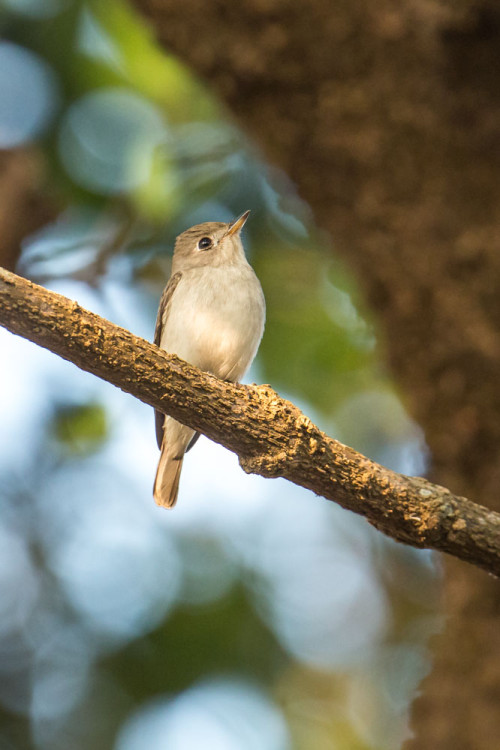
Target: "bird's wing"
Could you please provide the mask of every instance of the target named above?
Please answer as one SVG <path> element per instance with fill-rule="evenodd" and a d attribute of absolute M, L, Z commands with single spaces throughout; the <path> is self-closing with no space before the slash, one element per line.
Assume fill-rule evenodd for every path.
<path fill-rule="evenodd" d="M 157 317 L 154 338 L 154 342 L 156 346 L 160 345 L 163 329 L 168 317 L 169 308 L 175 290 L 182 276 L 179 272 L 171 276 L 162 294 L 160 301 Z M 158 446 L 161 449 L 163 438 L 163 430 L 165 415 L 161 412 L 155 409 L 155 419 L 156 435 Z"/>
<path fill-rule="evenodd" d="M 182 276 L 181 272 L 176 272 L 169 280 L 162 294 L 160 301 L 157 317 L 154 338 L 154 342 L 156 346 L 160 345 L 163 328 L 168 317 L 169 308 L 174 292 Z"/>
<path fill-rule="evenodd" d="M 155 409 L 155 426 L 156 436 L 158 447 L 161 451 L 164 433 L 164 425 L 165 415 L 161 412 Z"/>

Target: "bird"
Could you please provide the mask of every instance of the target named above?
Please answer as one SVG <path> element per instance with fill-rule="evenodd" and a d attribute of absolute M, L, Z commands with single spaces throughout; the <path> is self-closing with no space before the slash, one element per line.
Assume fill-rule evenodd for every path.
<path fill-rule="evenodd" d="M 237 383 L 243 377 L 254 359 L 264 332 L 266 306 L 261 284 L 247 260 L 240 235 L 251 211 L 247 211 L 230 223 L 206 222 L 191 227 L 177 237 L 174 249 L 171 274 L 160 300 L 154 338 L 154 342 L 158 347 L 223 380 Z M 156 410 L 155 415 L 157 442 L 161 452 L 152 493 L 157 505 L 171 509 L 176 504 L 184 455 L 198 439 L 199 433 Z"/>

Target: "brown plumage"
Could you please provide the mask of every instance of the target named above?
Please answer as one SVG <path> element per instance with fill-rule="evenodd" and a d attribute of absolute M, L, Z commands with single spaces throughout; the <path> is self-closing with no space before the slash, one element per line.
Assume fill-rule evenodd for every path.
<path fill-rule="evenodd" d="M 154 483 L 153 494 L 156 503 L 166 508 L 172 508 L 175 504 L 177 500 L 180 476 L 183 460 L 172 458 L 169 454 L 166 445 L 164 450 L 162 449 Z"/>
<path fill-rule="evenodd" d="M 171 277 L 163 293 L 159 307 L 154 340 L 157 346 L 222 379 L 237 382 L 244 374 L 253 360 L 263 333 L 265 316 L 265 304 L 260 283 L 246 260 L 239 234 L 248 216 L 247 212 L 230 224 L 210 222 L 192 227 L 178 237 L 175 245 Z M 167 508 L 173 507 L 177 499 L 181 469 L 184 455 L 196 442 L 199 433 L 156 411 L 156 435 L 161 452 L 153 492 L 156 503 Z"/>

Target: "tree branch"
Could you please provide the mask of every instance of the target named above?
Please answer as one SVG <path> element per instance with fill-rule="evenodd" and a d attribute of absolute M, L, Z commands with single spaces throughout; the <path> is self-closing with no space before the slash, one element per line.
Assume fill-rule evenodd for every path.
<path fill-rule="evenodd" d="M 322 433 L 296 406 L 280 397 L 270 386 L 248 386 L 226 383 L 162 351 L 152 344 L 82 308 L 75 302 L 32 283 L 4 269 L 0 269 L 0 325 L 44 347 L 206 435 L 237 454 L 243 470 L 267 477 L 283 477 L 365 517 L 371 524 L 395 540 L 417 547 L 426 547 L 446 552 L 500 576 L 500 515 L 421 478 L 407 477 L 385 468 Z"/>

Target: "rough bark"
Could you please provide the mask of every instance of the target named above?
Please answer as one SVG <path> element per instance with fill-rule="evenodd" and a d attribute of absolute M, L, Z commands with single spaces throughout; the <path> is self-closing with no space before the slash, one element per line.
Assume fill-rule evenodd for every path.
<path fill-rule="evenodd" d="M 499 509 L 500 449 L 500 279 L 498 176 L 500 172 L 500 12 L 493 0 L 392 0 L 368 1 L 226 0 L 135 0 L 135 5 L 151 18 L 160 40 L 192 66 L 215 89 L 273 162 L 283 167 L 312 206 L 319 224 L 331 233 L 337 248 L 357 271 L 384 333 L 388 359 L 415 416 L 424 429 L 433 459 L 433 476 L 441 483 Z M 409 746 L 417 748 L 495 750 L 500 736 L 500 592 L 495 583 L 452 561 L 447 567 L 445 605 L 448 616 L 446 634 L 436 646 L 437 662 L 415 711 L 417 735 Z"/>
<path fill-rule="evenodd" d="M 268 386 L 244 386 L 231 384 L 204 373 L 142 339 L 82 308 L 75 302 L 32 283 L 4 269 L 0 269 L 0 323 L 9 330 L 53 351 L 82 369 L 103 378 L 155 408 L 159 409 L 208 436 L 236 453 L 244 470 L 268 477 L 284 477 L 363 516 L 377 528 L 398 541 L 417 547 L 427 547 L 447 552 L 500 576 L 500 515 L 421 478 L 406 477 L 383 467 L 322 433 L 297 407 L 281 398 Z"/>

